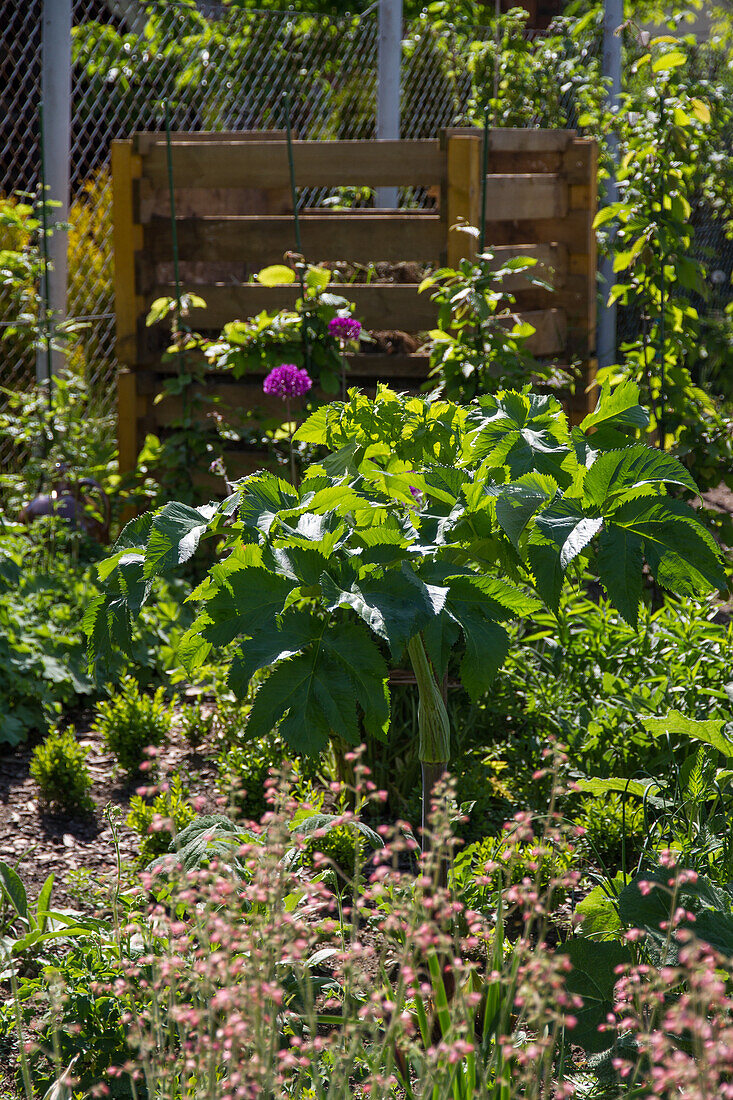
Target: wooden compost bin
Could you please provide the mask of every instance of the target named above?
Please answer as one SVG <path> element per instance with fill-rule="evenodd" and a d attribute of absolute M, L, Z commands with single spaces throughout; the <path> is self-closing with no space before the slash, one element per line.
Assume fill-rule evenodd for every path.
<path fill-rule="evenodd" d="M 581 363 L 574 395 L 563 395 L 572 420 L 578 420 L 592 403 L 586 391 L 593 378 L 596 250 L 592 224 L 596 207 L 596 143 L 571 131 L 491 129 L 486 186 L 487 244 L 499 263 L 517 253 L 537 257 L 553 291 L 530 287 L 518 276 L 506 287 L 517 296 L 517 310 L 536 330 L 528 345 L 533 355 L 563 364 Z M 226 322 L 294 305 L 296 286 L 264 287 L 247 280 L 262 267 L 281 262 L 294 243 L 287 149 L 281 132 L 176 134 L 171 147 L 182 288 L 199 294 L 208 304 L 190 320 L 196 331 L 217 333 Z M 436 198 L 435 208 L 390 210 L 309 208 L 301 213 L 302 248 L 309 262 L 392 263 L 409 276 L 411 264 L 453 265 L 476 250 L 476 239 L 454 227 L 480 222 L 482 133 L 475 129 L 450 129 L 435 140 L 295 142 L 293 150 L 297 186 L 317 189 L 353 186 L 424 188 Z M 161 334 L 145 329 L 145 316 L 154 298 L 174 294 L 169 189 L 165 135 L 146 132 L 112 146 L 117 333 L 120 470 L 132 470 L 147 431 L 161 434 L 181 412 L 175 398 L 153 403 L 165 377 L 178 367 L 161 362 Z M 367 329 L 416 334 L 435 327 L 436 307 L 414 282 L 337 285 Z M 350 356 L 348 384 L 370 389 L 381 380 L 400 390 L 416 390 L 428 376 L 428 358 L 421 354 L 361 353 Z M 230 408 L 263 408 L 262 377 L 252 374 L 236 382 L 229 373 L 210 372 L 206 385 Z M 246 456 L 226 453 L 233 475 L 251 465 Z"/>

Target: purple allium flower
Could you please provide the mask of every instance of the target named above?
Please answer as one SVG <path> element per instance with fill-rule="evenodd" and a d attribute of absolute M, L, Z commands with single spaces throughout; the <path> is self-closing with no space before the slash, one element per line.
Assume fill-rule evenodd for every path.
<path fill-rule="evenodd" d="M 423 495 L 422 491 L 417 488 L 411 485 L 409 488 L 412 495 L 415 500 L 418 504 L 422 503 Z"/>
<path fill-rule="evenodd" d="M 294 364 L 285 363 L 275 368 L 268 374 L 263 383 L 263 389 L 265 393 L 279 396 L 284 400 L 294 397 L 301 397 L 312 388 L 312 381 L 305 369 L 300 369 Z"/>
<path fill-rule="evenodd" d="M 342 341 L 358 339 L 361 332 L 362 327 L 360 322 L 352 318 L 344 317 L 336 317 L 329 322 L 328 327 L 329 331 L 333 336 Z"/>

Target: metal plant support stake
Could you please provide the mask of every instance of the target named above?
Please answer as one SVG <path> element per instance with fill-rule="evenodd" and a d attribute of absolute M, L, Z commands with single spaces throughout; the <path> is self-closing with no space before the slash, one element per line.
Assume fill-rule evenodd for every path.
<path fill-rule="evenodd" d="M 182 303 L 177 229 L 175 207 L 175 196 L 173 174 L 171 135 L 169 104 L 166 98 L 165 105 L 166 157 L 170 210 L 171 235 L 173 258 L 176 308 L 174 318 L 179 368 L 179 374 L 183 374 L 185 370 L 185 363 L 182 349 L 180 345 L 180 339 L 182 316 Z M 185 411 L 186 396 L 184 391 L 183 395 L 184 415 Z"/>
<path fill-rule="evenodd" d="M 483 255 L 486 245 L 486 205 L 489 137 L 488 125 L 489 121 L 489 107 L 487 103 L 484 108 L 483 126 L 482 159 L 481 198 L 480 223 L 479 253 Z"/>
<path fill-rule="evenodd" d="M 283 100 L 285 115 L 287 150 L 292 204 L 293 208 L 296 249 L 298 256 L 296 263 L 296 270 L 298 277 L 302 302 L 305 307 L 306 293 L 306 286 L 304 276 L 304 268 L 305 260 L 303 255 L 293 152 L 290 97 L 288 93 L 284 93 Z M 301 337 L 303 349 L 304 368 L 311 376 L 311 363 L 310 340 L 308 329 L 307 311 L 304 309 L 301 321 Z M 288 401 L 287 409 L 290 444 L 291 475 L 293 479 L 293 484 L 297 484 L 292 439 L 292 425 Z"/>
<path fill-rule="evenodd" d="M 666 393 L 666 359 L 665 352 L 666 330 L 665 316 L 666 302 L 665 266 L 666 258 L 663 225 L 665 192 L 664 183 L 664 167 L 660 156 L 659 161 L 659 237 L 660 267 L 660 315 L 659 338 L 660 382 L 659 407 L 659 445 L 661 450 L 665 451 L 666 419 L 665 415 Z M 664 90 L 660 94 L 659 127 L 660 136 L 665 134 L 665 111 Z"/>

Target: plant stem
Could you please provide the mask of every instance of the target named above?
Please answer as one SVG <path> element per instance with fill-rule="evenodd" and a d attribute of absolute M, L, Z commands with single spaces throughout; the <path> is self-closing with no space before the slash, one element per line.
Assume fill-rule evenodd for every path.
<path fill-rule="evenodd" d="M 659 161 L 659 227 L 658 234 L 660 258 L 660 276 L 659 291 L 660 295 L 659 336 L 660 376 L 660 393 L 659 400 L 660 408 L 658 425 L 659 429 L 659 445 L 661 450 L 665 451 L 666 422 L 665 411 L 666 398 L 665 393 L 666 386 L 665 375 L 666 366 L 665 347 L 666 338 L 665 327 L 665 297 L 666 293 L 665 282 L 665 253 L 663 228 L 664 210 L 664 170 L 661 155 Z M 664 89 L 660 93 L 660 106 L 659 113 L 660 135 L 665 133 Z"/>
<path fill-rule="evenodd" d="M 408 651 L 415 675 L 419 694 L 418 721 L 419 736 L 418 757 L 421 763 L 422 783 L 422 811 L 423 851 L 429 851 L 429 825 L 431 798 L 433 790 L 444 774 L 449 760 L 450 748 L 450 726 L 444 701 L 426 654 L 421 636 L 417 634 L 408 642 Z"/>
<path fill-rule="evenodd" d="M 291 480 L 294 487 L 297 487 L 297 482 L 293 443 L 293 431 L 290 407 L 290 399 L 286 396 L 286 415 L 287 419 L 289 443 Z"/>

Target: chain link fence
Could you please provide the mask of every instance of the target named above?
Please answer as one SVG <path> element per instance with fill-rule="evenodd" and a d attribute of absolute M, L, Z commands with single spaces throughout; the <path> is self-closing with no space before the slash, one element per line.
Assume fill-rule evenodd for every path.
<path fill-rule="evenodd" d="M 378 32 L 376 7 L 338 20 L 292 12 L 254 12 L 201 0 L 195 5 L 172 0 L 74 0 L 70 231 L 69 236 L 69 315 L 87 324 L 71 352 L 104 410 L 112 407 L 115 393 L 114 313 L 111 182 L 109 172 L 109 143 L 139 130 L 163 130 L 166 104 L 175 130 L 219 130 L 283 128 L 285 92 L 289 96 L 295 135 L 318 140 L 375 137 Z M 38 190 L 40 171 L 39 124 L 42 0 L 0 1 L 0 193 Z M 405 26 L 401 100 L 402 137 L 434 137 L 441 128 L 464 121 L 472 93 L 470 62 L 479 43 L 491 37 L 489 28 L 456 28 L 418 20 Z M 33 351 L 13 355 L 0 343 L 0 385 L 18 390 L 31 384 L 35 374 Z M 574 125 L 571 88 L 561 94 L 566 124 Z M 581 49 L 580 58 L 598 56 L 601 42 L 592 40 Z M 301 201 L 321 202 L 325 194 L 311 191 Z M 0 451 L 0 465 L 9 458 Z"/>
<path fill-rule="evenodd" d="M 287 12 L 256 12 L 205 2 L 192 5 L 171 0 L 74 0 L 70 231 L 69 238 L 69 315 L 86 325 L 73 352 L 103 408 L 114 402 L 114 303 L 109 149 L 111 141 L 143 129 L 163 130 L 166 104 L 175 130 L 227 130 L 284 127 L 284 92 L 290 97 L 294 133 L 299 137 L 325 140 L 375 137 L 378 33 L 376 5 L 362 14 L 338 19 Z M 461 31 L 419 20 L 405 27 L 401 101 L 402 137 L 430 137 L 465 118 L 472 88 L 467 46 L 492 34 L 486 27 Z M 0 193 L 38 190 L 40 173 L 38 109 L 40 100 L 42 0 L 12 6 L 12 11 L 0 38 L 3 57 L 0 130 Z M 30 385 L 35 369 L 31 352 L 12 357 L 2 347 L 2 385 L 17 389 Z M 308 192 L 300 200 L 309 203 L 324 201 L 325 192 Z M 420 196 L 402 195 L 404 201 L 420 202 Z"/>

